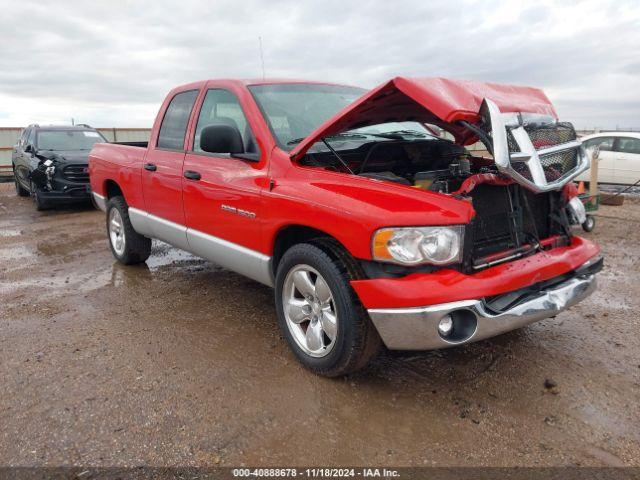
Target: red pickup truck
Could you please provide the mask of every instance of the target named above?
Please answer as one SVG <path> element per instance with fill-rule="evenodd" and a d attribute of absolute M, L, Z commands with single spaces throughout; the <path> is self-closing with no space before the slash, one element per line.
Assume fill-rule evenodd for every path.
<path fill-rule="evenodd" d="M 570 123 L 559 122 L 553 106 L 543 92 L 533 88 L 437 78 L 415 79 L 397 77 L 370 91 L 336 84 L 273 80 L 206 80 L 172 89 L 161 107 L 147 146 L 96 144 L 90 155 L 90 181 L 95 201 L 106 213 L 107 234 L 114 257 L 126 265 L 147 260 L 153 237 L 275 288 L 276 310 L 282 333 L 301 362 L 321 375 L 340 376 L 365 366 L 383 343 L 389 349 L 420 350 L 441 348 L 481 340 L 552 316 L 586 298 L 595 288 L 595 274 L 603 267 L 598 245 L 572 234 L 572 226 L 583 223 L 585 212 L 571 180 L 589 167 L 589 157 Z M 464 147 L 481 141 L 488 153 L 476 156 Z"/>

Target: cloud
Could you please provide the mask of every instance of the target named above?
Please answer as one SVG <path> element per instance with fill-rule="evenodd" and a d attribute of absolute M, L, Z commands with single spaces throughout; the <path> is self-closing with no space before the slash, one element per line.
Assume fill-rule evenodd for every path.
<path fill-rule="evenodd" d="M 640 41 L 640 12 L 635 1 L 539 1 L 534 4 L 498 0 L 445 2 L 366 0 L 289 1 L 219 0 L 212 2 L 185 0 L 175 3 L 151 1 L 0 1 L 0 111 L 0 125 L 78 121 L 101 126 L 150 126 L 165 93 L 178 84 L 200 79 L 222 77 L 260 77 L 262 73 L 258 37 L 262 37 L 266 76 L 317 79 L 372 87 L 396 75 L 421 76 L 446 76 L 539 86 L 549 94 L 563 119 L 574 121 L 580 127 L 640 127 L 638 82 Z"/>

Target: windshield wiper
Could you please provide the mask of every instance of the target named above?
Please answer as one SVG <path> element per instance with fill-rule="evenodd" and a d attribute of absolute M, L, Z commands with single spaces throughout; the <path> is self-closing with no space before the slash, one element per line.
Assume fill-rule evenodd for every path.
<path fill-rule="evenodd" d="M 369 134 L 353 133 L 343 132 L 345 133 L 340 133 L 324 137 L 325 139 L 329 139 L 345 137 L 352 138 L 365 138 Z M 307 137 L 301 137 L 288 141 L 286 145 L 293 145 L 299 143 Z"/>

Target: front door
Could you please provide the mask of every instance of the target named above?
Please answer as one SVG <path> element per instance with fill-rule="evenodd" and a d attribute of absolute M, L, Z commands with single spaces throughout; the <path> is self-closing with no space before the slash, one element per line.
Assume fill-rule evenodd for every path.
<path fill-rule="evenodd" d="M 185 137 L 190 116 L 199 90 L 189 90 L 175 94 L 165 110 L 157 138 L 149 140 L 156 145 L 150 145 L 143 164 L 142 177 L 143 192 L 147 216 L 145 220 L 154 237 L 167 242 L 177 247 L 188 249 L 188 244 L 186 238 L 186 221 L 183 208 L 182 189 L 182 172 L 185 155 Z M 134 210 L 133 215 L 138 214 Z"/>
<path fill-rule="evenodd" d="M 261 241 L 262 190 L 267 178 L 266 155 L 262 154 L 257 162 L 236 158 L 228 154 L 215 154 L 204 152 L 200 147 L 200 133 L 205 126 L 220 123 L 236 127 L 243 139 L 245 153 L 259 153 L 250 125 L 237 98 L 232 92 L 222 89 L 209 89 L 204 97 L 194 132 L 192 144 L 185 157 L 183 169 L 183 196 L 189 245 L 191 251 L 220 265 L 264 283 L 270 283 L 269 257 L 260 251 Z"/>

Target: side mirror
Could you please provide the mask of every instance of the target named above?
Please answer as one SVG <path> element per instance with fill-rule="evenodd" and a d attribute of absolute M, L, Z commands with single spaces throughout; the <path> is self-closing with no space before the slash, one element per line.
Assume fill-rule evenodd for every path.
<path fill-rule="evenodd" d="M 35 149 L 32 144 L 27 144 L 24 148 L 24 152 L 29 153 L 35 153 Z"/>
<path fill-rule="evenodd" d="M 206 127 L 201 131 L 200 138 L 200 147 L 203 151 L 211 153 L 240 154 L 244 153 L 244 149 L 242 137 L 238 129 L 233 126 L 225 124 L 214 124 Z"/>

